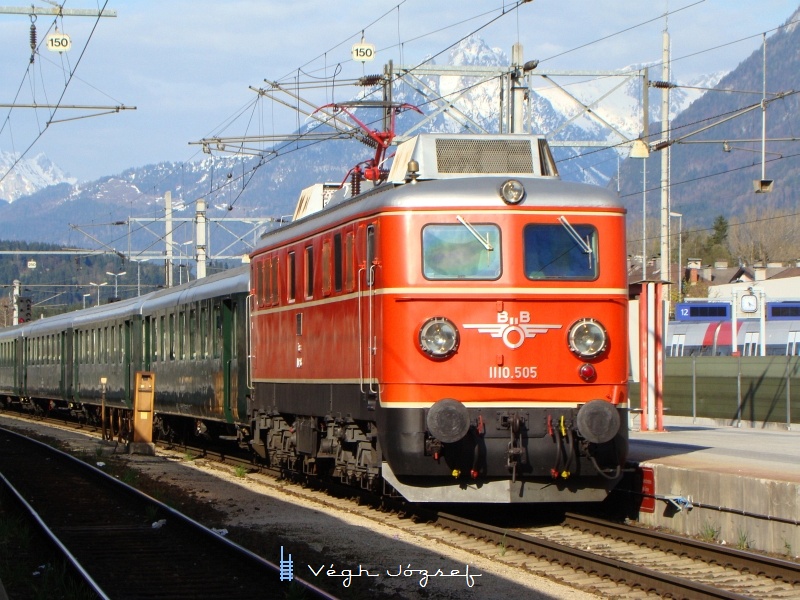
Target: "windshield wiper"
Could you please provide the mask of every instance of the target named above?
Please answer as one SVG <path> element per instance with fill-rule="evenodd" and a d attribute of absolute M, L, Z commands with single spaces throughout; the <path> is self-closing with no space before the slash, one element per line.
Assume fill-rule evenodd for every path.
<path fill-rule="evenodd" d="M 591 255 L 594 252 L 587 242 L 583 240 L 575 229 L 571 225 L 563 215 L 558 218 L 559 221 L 576 243 L 577 243 L 584 253 Z"/>
<path fill-rule="evenodd" d="M 480 242 L 487 251 L 493 251 L 493 247 L 490 243 L 488 233 L 485 240 L 478 231 L 462 217 L 459 215 L 455 216 L 459 222 Z"/>

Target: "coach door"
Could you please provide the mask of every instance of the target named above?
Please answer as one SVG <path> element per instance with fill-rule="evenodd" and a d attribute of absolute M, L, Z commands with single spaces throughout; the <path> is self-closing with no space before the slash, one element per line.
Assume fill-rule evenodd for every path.
<path fill-rule="evenodd" d="M 375 372 L 376 335 L 375 324 L 375 279 L 376 267 L 375 263 L 376 255 L 376 233 L 375 224 L 367 226 L 363 242 L 364 243 L 365 261 L 359 272 L 359 310 L 360 332 L 360 382 L 362 394 L 377 395 L 377 386 L 374 382 Z"/>
<path fill-rule="evenodd" d="M 19 337 L 14 339 L 15 345 L 15 362 L 16 366 L 15 371 L 15 382 L 14 380 L 16 396 L 20 398 L 24 396 L 25 390 L 25 375 L 26 377 L 25 366 L 26 362 L 24 357 L 25 347 L 25 338 Z"/>
<path fill-rule="evenodd" d="M 60 378 L 61 384 L 60 397 L 70 401 L 73 397 L 73 384 L 74 370 L 72 367 L 74 360 L 74 349 L 75 345 L 73 339 L 75 334 L 73 328 L 69 328 L 59 336 L 60 349 L 59 353 L 60 361 Z"/>
<path fill-rule="evenodd" d="M 221 334 L 221 355 L 223 375 L 223 401 L 224 417 L 227 422 L 233 422 L 233 416 L 231 406 L 232 401 L 236 394 L 238 367 L 236 359 L 236 314 L 236 304 L 233 299 L 226 299 L 222 301 L 221 314 L 222 323 Z"/>

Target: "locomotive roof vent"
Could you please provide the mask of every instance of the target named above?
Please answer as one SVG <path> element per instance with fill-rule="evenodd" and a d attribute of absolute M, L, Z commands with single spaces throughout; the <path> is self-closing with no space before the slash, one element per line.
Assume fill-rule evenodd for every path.
<path fill-rule="evenodd" d="M 400 184 L 415 180 L 458 178 L 491 175 L 513 175 L 531 177 L 558 177 L 558 172 L 547 142 L 544 136 L 516 134 L 497 135 L 487 134 L 421 134 L 399 145 L 388 177 L 389 182 Z M 419 164 L 418 171 L 408 174 L 408 163 L 413 160 Z"/>
<path fill-rule="evenodd" d="M 293 215 L 293 221 L 295 221 L 309 215 L 317 212 L 325 208 L 334 196 L 342 195 L 345 197 L 350 197 L 350 183 L 345 183 L 344 185 L 337 183 L 320 183 L 308 187 L 302 190 Z"/>

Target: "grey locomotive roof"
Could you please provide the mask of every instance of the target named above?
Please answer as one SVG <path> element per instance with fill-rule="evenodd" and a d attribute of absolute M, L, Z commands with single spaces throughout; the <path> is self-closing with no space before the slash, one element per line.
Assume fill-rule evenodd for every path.
<path fill-rule="evenodd" d="M 590 185 L 564 181 L 554 178 L 498 176 L 482 176 L 484 177 L 453 178 L 441 180 L 428 180 L 400 185 L 385 184 L 352 198 L 344 199 L 340 196 L 331 200 L 326 208 L 283 227 L 265 234 L 262 238 L 263 245 L 281 244 L 310 234 L 320 229 L 352 218 L 361 213 L 377 211 L 388 208 L 411 208 L 437 210 L 446 209 L 476 209 L 513 210 L 519 208 L 553 207 L 572 208 L 602 208 L 617 209 L 622 207 L 616 196 L 606 189 Z M 519 205 L 510 206 L 504 203 L 499 193 L 500 186 L 509 179 L 515 179 L 523 183 L 527 194 Z"/>

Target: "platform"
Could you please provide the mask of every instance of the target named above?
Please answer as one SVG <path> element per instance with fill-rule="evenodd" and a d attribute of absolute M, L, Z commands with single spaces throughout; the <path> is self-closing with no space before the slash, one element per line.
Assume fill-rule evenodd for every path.
<path fill-rule="evenodd" d="M 652 475 L 652 485 L 645 484 L 645 493 L 655 497 L 654 510 L 648 513 L 646 500 L 638 514 L 642 523 L 725 543 L 730 546 L 772 552 L 793 559 L 800 553 L 800 426 L 795 430 L 721 426 L 709 420 L 674 417 L 665 417 L 665 432 L 647 432 L 631 431 L 630 459 Z"/>

